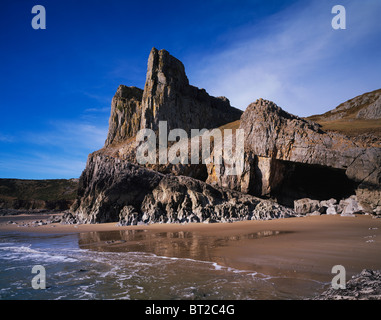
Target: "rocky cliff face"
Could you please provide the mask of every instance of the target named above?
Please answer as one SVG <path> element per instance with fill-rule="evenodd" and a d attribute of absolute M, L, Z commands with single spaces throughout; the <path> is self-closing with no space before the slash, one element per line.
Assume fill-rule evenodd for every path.
<path fill-rule="evenodd" d="M 347 197 L 356 192 L 361 203 L 369 212 L 378 211 L 381 180 L 381 148 L 368 148 L 360 147 L 353 141 L 342 134 L 323 131 L 317 123 L 297 117 L 286 112 L 270 101 L 260 99 L 248 106 L 241 119 L 239 128 L 244 130 L 245 136 L 245 164 L 243 173 L 235 177 L 227 177 L 219 174 L 225 170 L 219 166 L 211 165 L 208 171 L 209 175 L 207 182 L 261 196 L 274 196 L 283 203 L 291 205 L 294 199 L 314 196 L 321 200 L 328 199 L 329 195 L 339 198 Z"/>
<path fill-rule="evenodd" d="M 370 150 L 358 147 L 354 142 L 341 135 L 322 131 L 317 123 L 302 119 L 286 112 L 270 101 L 260 99 L 256 102 L 249 105 L 242 117 L 240 127 L 245 131 L 245 136 L 246 148 L 258 156 L 272 158 L 285 161 L 325 166 L 338 169 L 345 169 L 350 177 L 360 182 L 374 170 L 376 165 L 374 159 L 370 159 L 373 150 Z M 361 168 L 352 169 L 356 164 L 354 161 L 360 157 L 365 166 Z M 368 154 L 370 157 L 364 157 L 363 154 Z"/>
<path fill-rule="evenodd" d="M 118 143 L 135 136 L 140 128 L 142 104 L 141 103 L 143 94 L 143 90 L 135 87 L 128 87 L 121 84 L 118 88 L 116 93 L 112 100 L 111 107 L 111 113 L 109 121 L 109 129 L 107 138 L 105 144 L 106 147 L 114 142 Z"/>
<path fill-rule="evenodd" d="M 323 203 L 328 200 L 338 204 L 342 198 L 360 202 L 352 206 L 371 213 L 381 213 L 381 149 L 377 144 L 367 145 L 340 133 L 328 131 L 315 122 L 289 114 L 270 101 L 260 99 L 249 105 L 244 113 L 232 107 L 227 99 L 212 97 L 205 90 L 190 86 L 183 64 L 166 51 L 153 48 L 149 56 L 144 90 L 120 85 L 112 101 L 108 136 L 104 147 L 90 155 L 85 169 L 81 175 L 78 197 L 65 220 L 69 222 L 92 223 L 118 221 L 122 225 L 159 222 L 222 222 L 249 219 L 269 219 L 296 215 L 293 210 L 284 206 L 293 207 L 298 200 L 308 198 L 308 203 Z M 233 128 L 243 130 L 244 150 L 243 171 L 237 175 L 227 175 L 230 164 L 224 160 L 221 164 L 154 164 L 138 165 L 136 159 L 136 149 L 139 144 L 135 138 L 138 131 L 144 128 L 158 130 L 160 121 L 167 121 L 167 130 L 181 128 L 189 133 L 191 129 Z M 238 134 L 233 130 L 231 135 L 233 151 L 232 159 L 239 156 L 235 152 Z M 331 211 L 337 207 L 321 205 L 319 211 Z M 188 152 L 190 152 L 190 140 L 186 140 Z M 219 141 L 213 141 L 215 151 Z"/>
<path fill-rule="evenodd" d="M 202 165 L 148 165 L 144 167 L 136 165 L 136 148 L 138 144 L 134 138 L 139 129 L 148 128 L 157 131 L 159 121 L 167 121 L 167 130 L 178 128 L 183 129 L 189 133 L 191 129 L 211 129 L 240 118 L 242 111 L 231 107 L 229 101 L 223 97 L 212 97 L 203 90 L 190 85 L 186 76 L 183 64 L 164 50 L 157 51 L 154 47 L 149 55 L 146 82 L 144 90 L 120 85 L 112 101 L 108 136 L 104 148 L 90 155 L 85 169 L 81 176 L 77 200 L 72 207 L 72 213 L 66 216 L 66 221 L 71 222 L 89 223 L 118 221 L 122 224 L 130 224 L 160 222 L 207 222 L 230 221 L 249 219 L 268 219 L 291 216 L 294 211 L 278 204 L 234 191 L 212 186 L 191 177 L 206 179 L 206 166 Z"/>
<path fill-rule="evenodd" d="M 128 87 L 120 85 L 112 101 L 108 135 L 105 145 L 106 147 L 114 143 L 119 143 L 135 136 L 140 129 L 150 129 L 157 131 L 159 127 L 159 121 L 167 121 L 167 130 L 179 128 L 190 134 L 190 129 L 211 129 L 240 118 L 242 111 L 231 106 L 229 100 L 224 97 L 211 97 L 204 89 L 200 89 L 190 85 L 183 64 L 165 50 L 159 50 L 152 48 L 148 60 L 146 80 L 144 90 L 134 87 Z"/>
<path fill-rule="evenodd" d="M 182 176 L 166 175 L 119 159 L 98 155 L 89 159 L 85 169 L 80 178 L 79 197 L 72 207 L 72 214 L 66 215 L 65 220 L 70 223 L 97 223 L 118 221 L 122 225 L 135 225 L 141 223 L 170 222 L 226 222 L 242 220 L 269 219 L 286 217 L 294 215 L 293 210 L 282 206 L 270 201 L 263 200 L 249 195 L 217 187 L 213 187 L 206 183 L 189 177 Z"/>
<path fill-rule="evenodd" d="M 234 121 L 240 118 L 242 111 L 231 107 L 228 99 L 224 97 L 212 97 L 203 89 L 199 89 L 190 85 L 182 63 L 164 50 L 157 51 L 154 47 L 151 51 L 148 61 L 147 73 L 142 104 L 142 113 L 141 128 L 148 128 L 157 131 L 159 121 L 164 120 L 168 122 L 168 130 L 179 128 L 183 129 L 190 134 L 190 129 L 201 129 L 205 128 L 209 129 L 218 127 L 228 122 Z"/>

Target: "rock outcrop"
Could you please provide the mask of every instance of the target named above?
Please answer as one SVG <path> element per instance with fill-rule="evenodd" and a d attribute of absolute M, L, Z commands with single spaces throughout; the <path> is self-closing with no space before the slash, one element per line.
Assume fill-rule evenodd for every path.
<path fill-rule="evenodd" d="M 363 269 L 360 274 L 355 275 L 346 283 L 345 288 L 341 289 L 342 288 L 335 289 L 331 287 L 318 296 L 314 297 L 313 300 L 381 300 L 381 270 L 377 270 Z"/>
<path fill-rule="evenodd" d="M 107 138 L 105 144 L 107 146 L 114 142 L 117 143 L 125 141 L 127 139 L 135 136 L 140 128 L 142 104 L 141 103 L 143 94 L 143 90 L 135 87 L 128 87 L 121 84 L 118 88 L 116 93 L 112 100 L 111 107 L 111 113 L 109 121 L 109 129 Z"/>
<path fill-rule="evenodd" d="M 167 121 L 167 131 L 179 128 L 190 134 L 191 129 L 211 129 L 239 119 L 242 111 L 231 106 L 229 100 L 225 97 L 212 97 L 204 89 L 200 89 L 189 84 L 183 64 L 165 50 L 159 50 L 152 48 L 148 60 L 146 80 L 144 90 L 134 87 L 128 87 L 120 85 L 112 101 L 108 135 L 105 146 L 124 141 L 135 136 L 140 129 L 150 129 L 157 131 L 159 127 L 159 121 Z"/>
<path fill-rule="evenodd" d="M 119 159 L 98 155 L 89 158 L 86 168 L 80 178 L 79 197 L 72 207 L 72 213 L 66 215 L 64 219 L 70 223 L 97 223 L 119 221 L 119 225 L 134 225 L 142 223 L 173 222 L 228 222 L 242 220 L 269 219 L 294 216 L 293 210 L 272 202 L 234 191 L 211 186 L 204 182 L 188 177 L 182 176 L 166 175 Z"/>
<path fill-rule="evenodd" d="M 103 148 L 89 155 L 86 167 L 81 176 L 78 197 L 71 210 L 64 218 L 65 222 L 93 223 L 119 221 L 119 225 L 162 222 L 226 222 L 247 219 L 267 219 L 294 216 L 293 206 L 299 214 L 341 213 L 350 215 L 358 212 L 381 213 L 381 147 L 376 143 L 368 146 L 337 132 L 326 131 L 318 123 L 289 114 L 270 101 L 260 99 L 248 106 L 244 113 L 230 106 L 229 99 L 222 97 L 212 97 L 204 90 L 190 85 L 182 63 L 166 51 L 153 48 L 149 56 L 144 90 L 120 85 L 112 101 L 108 135 Z M 135 139 L 140 129 L 160 130 L 160 121 L 166 121 L 166 132 L 177 128 L 185 130 L 189 138 L 191 129 L 233 128 L 232 132 L 224 132 L 224 137 L 231 138 L 232 153 L 230 158 L 224 158 L 221 164 L 209 163 L 169 163 L 139 164 L 136 158 L 137 148 L 141 142 Z M 242 170 L 235 175 L 226 174 L 232 167 L 231 160 L 237 164 L 242 154 L 236 152 L 242 140 L 244 144 Z M 376 114 L 378 99 L 368 105 L 376 105 L 363 114 Z M 191 140 L 185 139 L 185 150 L 191 151 Z M 215 152 L 220 146 L 218 140 L 213 139 L 212 146 Z"/>
<path fill-rule="evenodd" d="M 86 167 L 81 176 L 77 199 L 71 209 L 71 213 L 65 215 L 64 220 L 69 223 L 93 223 L 117 221 L 122 225 L 162 222 L 227 222 L 246 219 L 267 219 L 294 216 L 293 210 L 272 202 L 235 191 L 212 186 L 195 178 L 205 180 L 207 176 L 205 165 L 175 164 L 154 164 L 138 165 L 136 159 L 136 149 L 139 144 L 135 138 L 138 131 L 145 128 L 157 131 L 159 127 L 159 121 L 167 121 L 167 130 L 179 128 L 184 130 L 189 134 L 192 129 L 211 129 L 239 119 L 243 111 L 231 107 L 228 99 L 221 97 L 212 97 L 203 89 L 199 89 L 189 84 L 183 64 L 164 50 L 157 51 L 154 47 L 149 55 L 146 82 L 144 90 L 120 85 L 112 101 L 108 135 L 104 148 L 89 155 Z"/>
<path fill-rule="evenodd" d="M 149 56 L 148 63 L 146 81 L 143 95 L 141 128 L 153 129 L 154 131 L 158 130 L 159 121 L 163 120 L 167 121 L 168 126 L 168 130 L 180 128 L 190 133 L 191 129 L 209 129 L 217 127 L 232 121 L 238 120 L 242 114 L 241 110 L 231 107 L 229 100 L 225 97 L 211 97 L 204 89 L 200 89 L 190 85 L 183 65 L 180 61 L 172 56 L 166 51 L 153 48 Z"/>
<path fill-rule="evenodd" d="M 240 176 L 230 177 L 217 176 L 224 171 L 224 164 L 220 165 L 211 164 L 208 169 L 209 175 L 207 182 L 260 196 L 275 196 L 280 201 L 291 206 L 295 199 L 317 196 L 320 201 L 334 195 L 337 198 L 345 198 L 356 193 L 361 205 L 369 212 L 376 212 L 380 206 L 381 166 L 381 148 L 372 147 L 368 148 L 359 146 L 349 138 L 338 133 L 323 131 L 317 123 L 289 114 L 270 101 L 259 99 L 254 103 L 250 104 L 242 115 L 239 128 L 244 130 L 245 138 L 245 161 L 244 170 Z"/>

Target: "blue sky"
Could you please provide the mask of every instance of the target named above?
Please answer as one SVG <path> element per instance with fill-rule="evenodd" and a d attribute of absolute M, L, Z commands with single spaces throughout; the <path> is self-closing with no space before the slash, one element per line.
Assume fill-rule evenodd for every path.
<path fill-rule="evenodd" d="M 46 179 L 51 178 L 77 178 L 84 168 L 88 154 L 102 147 L 106 138 L 111 100 L 119 84 L 144 88 L 147 59 L 151 48 L 165 49 L 183 62 L 191 84 L 206 89 L 211 95 L 228 97 L 233 105 L 243 110 L 252 102 L 261 97 L 271 100 L 289 112 L 302 116 L 322 113 L 359 94 L 381 88 L 381 0 L 305 0 L 283 1 L 276 0 L 206 1 L 135 1 L 97 0 L 89 1 L 57 0 L 2 0 L 0 23 L 0 178 Z M 342 4 L 346 10 L 346 30 L 334 30 L 331 25 L 332 6 Z M 38 4 L 46 8 L 46 30 L 35 30 L 31 27 L 32 7 Z"/>

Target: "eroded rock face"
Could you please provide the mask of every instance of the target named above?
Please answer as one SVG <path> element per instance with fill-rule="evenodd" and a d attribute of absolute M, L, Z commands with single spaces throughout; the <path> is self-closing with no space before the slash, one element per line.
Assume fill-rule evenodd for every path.
<path fill-rule="evenodd" d="M 97 223 L 119 221 L 119 225 L 126 225 L 143 223 L 172 222 L 228 222 L 242 220 L 269 219 L 294 216 L 293 210 L 267 200 L 263 200 L 246 194 L 211 186 L 204 182 L 189 177 L 169 175 L 165 175 L 115 158 L 97 155 L 89 158 L 87 165 L 80 179 L 79 198 L 72 208 L 72 212 L 64 217 L 68 222 L 85 223 Z"/>
<path fill-rule="evenodd" d="M 254 103 L 250 104 L 242 116 L 241 121 L 240 128 L 245 131 L 245 147 L 256 155 L 280 160 L 310 164 L 314 164 L 341 169 L 346 169 L 350 166 L 354 159 L 360 155 L 364 150 L 357 147 L 354 143 L 342 136 L 323 132 L 318 124 L 287 113 L 270 101 L 259 99 Z"/>
<path fill-rule="evenodd" d="M 285 198 L 285 193 L 290 193 L 290 179 L 295 179 L 294 184 L 301 184 L 299 180 L 308 179 L 309 173 L 317 172 L 308 183 L 312 185 L 316 184 L 320 190 L 328 189 L 334 181 L 329 180 L 331 175 L 335 177 L 338 188 L 349 188 L 338 194 L 338 198 L 352 194 L 356 193 L 359 201 L 367 212 L 374 213 L 380 205 L 381 165 L 381 148 L 371 147 L 367 148 L 358 146 L 354 141 L 339 133 L 323 132 L 318 124 L 287 113 L 270 101 L 259 99 L 254 103 L 250 104 L 241 117 L 239 129 L 243 129 L 245 136 L 245 162 L 242 174 L 234 177 L 228 177 L 221 175 L 225 170 L 224 165 L 212 165 L 208 167 L 209 176 L 207 182 L 260 196 L 267 196 L 278 193 L 281 198 Z M 309 196 L 296 190 L 289 196 L 295 199 Z M 306 182 L 305 189 L 309 187 Z M 303 184 L 298 187 L 303 189 Z"/>
<path fill-rule="evenodd" d="M 229 100 L 225 97 L 212 97 L 204 89 L 200 89 L 190 85 L 183 64 L 165 50 L 159 50 L 152 48 L 148 59 L 146 81 L 144 90 L 134 87 L 120 85 L 112 101 L 108 136 L 104 146 L 125 141 L 129 138 L 135 137 L 139 129 L 150 129 L 157 131 L 159 127 L 159 121 L 167 121 L 167 130 L 184 129 L 189 135 L 192 129 L 211 129 L 240 118 L 242 111 L 231 106 Z"/>
<path fill-rule="evenodd" d="M 142 102 L 142 111 L 141 128 L 153 129 L 154 131 L 158 130 L 159 121 L 164 120 L 168 122 L 168 130 L 180 128 L 189 133 L 191 129 L 208 129 L 218 127 L 226 123 L 237 120 L 241 117 L 242 111 L 231 107 L 228 99 L 224 97 L 212 97 L 203 89 L 199 89 L 190 85 L 183 65 L 180 61 L 172 56 L 166 51 L 153 48 L 149 56 L 147 70 L 146 80 Z"/>
<path fill-rule="evenodd" d="M 136 135 L 139 130 L 147 128 L 158 131 L 160 121 L 166 121 L 167 135 L 171 129 L 183 129 L 191 136 L 191 129 L 211 129 L 240 118 L 242 111 L 231 106 L 229 100 L 224 97 L 212 97 L 203 89 L 199 89 L 190 85 L 183 64 L 165 50 L 158 50 L 153 48 L 150 53 L 147 66 L 146 82 L 144 90 L 134 87 L 120 85 L 112 101 L 108 135 L 105 143 L 105 147 L 96 153 L 120 158 L 136 164 L 136 148 L 140 145 L 136 141 Z M 206 166 L 200 163 L 200 165 L 182 164 L 171 165 L 171 163 L 161 164 L 145 164 L 146 167 L 166 174 L 170 173 L 189 176 L 205 181 L 207 177 Z"/>
<path fill-rule="evenodd" d="M 159 183 L 164 175 L 158 172 L 146 169 L 117 158 L 97 154 L 89 156 L 86 167 L 81 176 L 79 183 L 78 198 L 71 208 L 72 213 L 75 217 L 77 222 L 82 223 L 90 223 L 113 222 L 119 220 L 122 209 L 126 206 L 130 205 L 136 208 L 139 208 L 146 194 L 152 191 Z"/>
<path fill-rule="evenodd" d="M 295 209 L 299 212 L 326 213 L 358 212 L 360 207 L 366 212 L 381 213 L 381 148 L 359 145 L 356 141 L 338 133 L 324 132 L 317 123 L 289 114 L 270 101 L 260 99 L 249 105 L 244 113 L 230 106 L 229 100 L 223 97 L 212 97 L 204 90 L 190 85 L 183 64 L 166 51 L 153 48 L 149 56 L 144 90 L 134 87 L 119 86 L 112 102 L 108 136 L 104 147 L 90 155 L 85 169 L 81 176 L 78 198 L 65 219 L 69 222 L 90 223 L 119 221 L 121 225 L 162 222 L 226 222 L 247 219 L 269 219 L 296 215 L 294 211 L 273 201 L 260 199 L 254 196 L 274 198 L 279 202 L 292 207 L 295 199 L 306 198 L 317 199 L 312 206 L 308 201 Z M 213 129 L 231 122 L 237 123 L 240 118 L 239 129 L 243 130 L 244 150 L 242 171 L 234 175 L 226 175 L 230 168 L 226 158 L 221 164 L 158 164 L 137 165 L 136 150 L 139 142 L 134 138 L 140 129 L 158 130 L 160 121 L 167 121 L 167 131 L 178 128 L 186 131 L 189 138 L 191 129 Z M 337 200 L 347 198 L 356 191 L 357 202 L 349 201 L 344 209 Z M 334 200 L 323 206 L 320 201 L 332 197 L 331 191 L 337 192 Z M 237 132 L 232 132 L 232 149 L 237 148 Z M 240 155 L 235 153 L 228 159 L 238 163 Z M 309 197 L 312 189 L 312 195 L 317 195 L 317 191 L 325 191 L 317 198 Z M 213 146 L 215 151 L 218 144 L 214 139 Z"/>
<path fill-rule="evenodd" d="M 143 94 L 143 90 L 136 87 L 128 87 L 121 84 L 118 88 L 116 93 L 112 100 L 111 107 L 111 113 L 109 121 L 109 129 L 107 138 L 105 144 L 106 147 L 114 142 L 118 143 L 135 136 L 140 128 L 141 116 L 141 109 L 142 111 L 141 103 Z"/>

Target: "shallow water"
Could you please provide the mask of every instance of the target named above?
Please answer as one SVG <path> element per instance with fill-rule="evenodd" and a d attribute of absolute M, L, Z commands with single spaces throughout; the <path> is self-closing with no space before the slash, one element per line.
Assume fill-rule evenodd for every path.
<path fill-rule="evenodd" d="M 213 248 L 224 246 L 230 241 L 239 241 L 243 239 L 254 241 L 259 237 L 278 235 L 276 231 L 220 238 L 203 236 L 190 232 L 168 232 L 154 233 L 143 230 L 93 232 L 78 234 L 55 235 L 16 233 L 0 233 L 0 299 L 300 299 L 313 295 L 322 290 L 324 283 L 306 279 L 281 278 L 258 273 L 254 270 L 240 270 L 221 265 L 213 254 Z M 46 289 L 33 289 L 31 283 L 33 278 L 32 269 L 34 265 L 43 265 L 46 271 Z"/>

